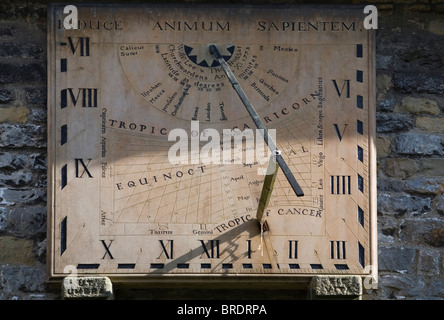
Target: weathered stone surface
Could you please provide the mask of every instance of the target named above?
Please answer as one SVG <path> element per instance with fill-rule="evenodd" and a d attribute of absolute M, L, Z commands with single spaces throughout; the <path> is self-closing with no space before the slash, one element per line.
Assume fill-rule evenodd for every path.
<path fill-rule="evenodd" d="M 386 178 L 382 177 L 378 179 L 378 187 L 377 187 L 379 192 L 382 191 L 388 192 L 388 194 L 403 194 L 402 184 L 399 179 L 393 178 Z"/>
<path fill-rule="evenodd" d="M 407 133 L 403 133 L 394 138 L 395 145 L 395 149 L 398 154 L 413 155 L 444 155 L 443 142 L 443 138 L 439 136 L 435 135 L 423 134 Z"/>
<path fill-rule="evenodd" d="M 35 264 L 35 257 L 32 251 L 33 244 L 32 240 L 24 239 L 12 236 L 0 236 L 0 263 L 5 264 L 22 264 L 31 266 Z"/>
<path fill-rule="evenodd" d="M 9 264 L 0 265 L 0 299 L 2 299 L 2 295 L 7 296 L 4 298 L 12 298 L 11 296 L 18 293 L 27 292 L 44 292 L 46 288 L 46 271 L 44 266 L 35 266 L 37 267 Z"/>
<path fill-rule="evenodd" d="M 389 55 L 376 54 L 376 68 L 379 69 L 389 69 L 391 66 L 393 62 L 393 57 Z"/>
<path fill-rule="evenodd" d="M 378 75 L 376 80 L 377 96 L 377 101 L 381 101 L 385 98 L 385 94 L 389 91 L 392 86 L 391 76 L 390 76 L 386 74 L 381 74 L 379 75 Z"/>
<path fill-rule="evenodd" d="M 41 46 L 31 43 L 24 43 L 17 41 L 10 42 L 4 42 L 0 48 L 0 57 L 19 57 L 23 59 L 44 59 L 44 51 Z"/>
<path fill-rule="evenodd" d="M 419 164 L 418 173 L 432 177 L 443 176 L 444 176 L 444 158 L 429 158 L 425 159 L 420 159 Z"/>
<path fill-rule="evenodd" d="M 440 19 L 435 19 L 437 20 L 433 20 L 430 22 L 428 30 L 433 33 L 439 35 L 444 35 L 444 21 Z"/>
<path fill-rule="evenodd" d="M 439 195 L 441 196 L 435 197 L 436 209 L 439 214 L 444 214 L 444 195 Z"/>
<path fill-rule="evenodd" d="M 25 101 L 26 103 L 33 104 L 46 105 L 47 96 L 46 89 L 47 88 L 25 88 Z"/>
<path fill-rule="evenodd" d="M 42 147 L 40 148 L 46 147 L 46 127 L 32 124 L 17 125 L 13 124 L 0 124 L 0 147 Z"/>
<path fill-rule="evenodd" d="M 113 291 L 112 284 L 109 278 L 105 277 L 86 277 L 68 276 L 63 279 L 62 288 L 62 299 L 113 299 Z"/>
<path fill-rule="evenodd" d="M 403 194 L 380 193 L 378 196 L 378 213 L 384 215 L 397 215 L 410 214 L 414 215 L 423 213 L 431 211 L 431 199 L 427 197 L 428 198 L 421 198 Z"/>
<path fill-rule="evenodd" d="M 390 158 L 386 160 L 386 174 L 391 177 L 394 177 L 404 179 L 409 177 L 415 174 L 418 170 L 419 165 L 417 163 L 414 159 L 402 158 Z"/>
<path fill-rule="evenodd" d="M 417 128 L 430 133 L 444 133 L 444 118 L 438 118 L 422 117 L 418 117 L 416 120 L 416 126 Z"/>
<path fill-rule="evenodd" d="M 391 148 L 392 142 L 390 138 L 388 137 L 377 137 L 376 141 L 377 155 L 378 158 L 384 158 L 388 156 L 391 152 Z"/>
<path fill-rule="evenodd" d="M 45 66 L 40 63 L 34 63 L 18 65 L 14 65 L 0 62 L 0 70 L 3 70 L 0 74 L 0 84 L 20 83 L 43 83 L 46 79 L 46 71 Z"/>
<path fill-rule="evenodd" d="M 386 112 L 391 112 L 393 111 L 395 106 L 395 101 L 394 103 L 393 99 L 387 98 L 382 100 L 377 103 L 377 111 Z"/>
<path fill-rule="evenodd" d="M 438 279 L 434 281 L 433 280 L 428 290 L 428 293 L 429 297 L 435 297 L 444 298 L 444 280 L 442 279 Z"/>
<path fill-rule="evenodd" d="M 24 205 L 24 204 L 29 205 L 40 201 L 42 202 L 46 200 L 46 189 L 31 188 L 33 189 L 24 189 L 4 188 L 0 188 L 0 205 L 5 205 L 12 206 L 17 204 Z"/>
<path fill-rule="evenodd" d="M 415 193 L 429 195 L 438 195 L 444 193 L 444 178 L 421 178 L 417 179 L 413 179 L 407 180 L 404 184 L 403 189 L 407 192 L 411 193 Z"/>
<path fill-rule="evenodd" d="M 422 245 L 426 244 L 435 247 L 444 247 L 444 220 L 439 218 L 426 218 L 421 220 L 417 219 L 407 219 L 403 221 L 399 235 L 401 240 L 405 242 L 413 243 L 418 245 Z"/>
<path fill-rule="evenodd" d="M 377 131 L 378 133 L 393 132 L 407 131 L 409 129 L 413 126 L 413 119 L 409 115 L 401 114 L 392 114 L 380 113 L 376 115 Z"/>
<path fill-rule="evenodd" d="M 421 93 L 444 94 L 444 76 L 440 75 L 420 74 L 416 74 L 396 73 L 393 79 L 395 89 L 402 91 L 400 92 L 409 93 L 416 92 Z"/>
<path fill-rule="evenodd" d="M 46 233 L 46 207 L 42 206 L 28 206 L 23 208 L 17 208 L 13 209 L 9 212 L 8 219 L 8 225 L 7 230 L 10 234 L 23 236 L 29 238 L 36 236 L 40 236 Z"/>
<path fill-rule="evenodd" d="M 379 247 L 378 254 L 378 269 L 381 271 L 412 273 L 415 271 L 415 262 L 417 255 L 417 250 L 412 248 L 398 247 Z"/>
<path fill-rule="evenodd" d="M 421 71 L 427 74 L 431 73 L 432 74 L 438 70 L 441 70 L 444 66 L 444 57 L 438 53 L 443 50 L 442 44 L 429 37 L 424 37 L 418 41 L 420 43 L 408 43 L 405 48 L 398 50 L 394 63 L 397 70 L 401 72 L 406 72 L 408 69 L 410 79 L 413 83 L 419 84 L 426 90 L 435 90 L 432 88 L 427 89 L 420 84 L 418 80 L 423 78 L 424 74 L 422 75 L 418 72 L 419 78 L 415 79 L 412 71 L 417 71 Z"/>
<path fill-rule="evenodd" d="M 440 111 L 439 107 L 436 101 L 430 99 L 424 98 L 409 97 L 402 98 L 401 104 L 396 106 L 394 110 L 396 112 L 405 111 L 414 114 L 422 114 L 439 115 Z"/>
<path fill-rule="evenodd" d="M 419 251 L 418 263 L 417 265 L 418 270 L 418 274 L 423 275 L 440 275 L 440 253 L 439 249 L 432 249 L 424 248 Z"/>
<path fill-rule="evenodd" d="M 14 172 L 10 174 L 4 174 L 0 173 L 0 186 L 5 187 L 3 186 L 16 187 L 21 187 L 25 185 L 29 185 L 33 179 L 32 180 L 33 177 L 31 172 L 27 172 L 17 171 L 19 172 Z"/>
<path fill-rule="evenodd" d="M 333 276 L 321 275 L 313 277 L 313 278 L 310 284 L 311 295 L 312 299 L 316 299 L 326 297 L 330 298 L 353 297 L 359 297 L 362 293 L 362 279 L 358 276 Z"/>
<path fill-rule="evenodd" d="M 33 153 L 29 154 L 21 152 L 13 152 L 0 152 L 0 168 L 3 172 L 8 171 L 18 171 L 24 169 L 28 169 L 38 171 L 46 171 L 46 158 L 45 154 L 39 153 Z"/>
<path fill-rule="evenodd" d="M 411 299 L 415 297 L 421 296 L 426 285 L 424 281 L 417 277 L 413 275 L 403 274 L 398 274 L 389 274 L 380 276 L 378 290 L 378 295 L 379 299 Z"/>
<path fill-rule="evenodd" d="M 23 106 L 18 107 L 4 108 L 0 114 L 0 122 L 9 122 L 22 123 L 26 123 L 28 114 L 30 113 L 29 109 Z"/>
<path fill-rule="evenodd" d="M 14 100 L 14 96 L 12 92 L 6 89 L 0 89 L 0 104 L 7 104 L 13 101 Z"/>

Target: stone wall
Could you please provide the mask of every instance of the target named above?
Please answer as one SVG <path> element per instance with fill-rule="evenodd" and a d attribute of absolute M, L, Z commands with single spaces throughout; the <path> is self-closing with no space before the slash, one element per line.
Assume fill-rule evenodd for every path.
<path fill-rule="evenodd" d="M 379 8 L 379 28 L 377 32 L 377 138 L 378 160 L 378 192 L 379 290 L 366 291 L 366 299 L 444 299 L 444 94 L 444 0 L 371 0 Z M 50 1 L 43 0 L 35 2 L 2 0 L 0 4 L 0 300 L 15 299 L 60 299 L 59 291 L 47 287 L 45 274 L 46 244 L 46 22 L 46 6 Z M 245 3 L 313 3 L 319 1 L 241 1 Z M 362 1 L 339 1 L 335 3 L 358 3 Z M 275 292 L 279 296 L 287 299 L 282 292 Z M 133 297 L 130 292 L 122 297 Z"/>
<path fill-rule="evenodd" d="M 444 4 L 440 1 L 398 1 L 407 3 L 403 5 L 387 4 L 380 5 L 390 10 L 381 11 L 380 28 L 377 33 L 377 137 L 378 159 L 378 228 L 380 288 L 374 296 L 378 298 L 413 299 L 444 298 L 444 249 L 444 120 L 443 116 L 444 106 Z"/>

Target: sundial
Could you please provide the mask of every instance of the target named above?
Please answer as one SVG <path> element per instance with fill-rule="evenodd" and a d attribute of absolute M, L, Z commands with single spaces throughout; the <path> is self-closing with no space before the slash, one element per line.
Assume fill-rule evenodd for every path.
<path fill-rule="evenodd" d="M 62 278 L 70 273 L 148 280 L 166 276 L 179 280 L 191 276 L 249 276 L 253 277 L 308 276 L 319 274 L 349 274 L 365 276 L 374 273 L 376 264 L 375 227 L 376 208 L 374 60 L 374 34 L 363 27 L 363 12 L 361 6 L 273 6 L 78 5 L 78 29 L 63 28 L 63 5 L 50 6 L 48 47 L 49 173 L 48 263 L 50 279 Z"/>

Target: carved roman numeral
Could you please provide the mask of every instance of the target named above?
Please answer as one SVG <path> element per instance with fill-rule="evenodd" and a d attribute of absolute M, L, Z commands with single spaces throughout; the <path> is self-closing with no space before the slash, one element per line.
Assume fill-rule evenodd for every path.
<path fill-rule="evenodd" d="M 330 176 L 330 190 L 331 194 L 351 194 L 351 176 Z"/>
<path fill-rule="evenodd" d="M 68 106 L 68 99 L 71 103 L 75 108 L 78 104 L 83 108 L 98 108 L 98 88 L 78 88 L 76 93 L 74 88 L 69 88 L 61 90 L 61 100 L 60 105 L 62 109 Z"/>
<path fill-rule="evenodd" d="M 160 245 L 162 250 L 160 254 L 157 259 L 161 259 L 159 258 L 164 254 L 167 259 L 173 259 L 173 240 L 167 240 L 167 244 L 164 244 L 163 240 L 159 240 Z"/>
<path fill-rule="evenodd" d="M 347 128 L 348 124 L 344 124 L 343 126 L 342 133 L 341 130 L 339 128 L 338 124 L 333 124 L 335 128 L 336 133 L 339 139 L 339 141 L 342 141 L 342 139 L 344 136 L 346 128 Z"/>
<path fill-rule="evenodd" d="M 297 259 L 298 255 L 298 241 L 294 240 L 288 240 L 289 249 L 288 251 L 288 255 L 289 259 Z"/>
<path fill-rule="evenodd" d="M 108 246 L 105 241 L 106 240 L 100 240 L 105 249 L 105 253 L 102 258 L 103 259 L 105 259 L 106 256 L 109 255 L 110 259 L 114 259 L 110 251 L 110 249 L 109 249 L 113 241 L 114 240 L 110 240 Z"/>
<path fill-rule="evenodd" d="M 92 174 L 90 172 L 87 167 L 90 163 L 92 159 L 88 159 L 88 163 L 85 164 L 84 160 L 80 158 L 76 158 L 75 161 L 75 174 L 76 178 L 83 178 L 86 172 L 86 174 L 89 178 L 93 178 Z M 82 172 L 81 170 L 82 167 Z M 81 169 L 80 167 L 81 165 Z"/>
<path fill-rule="evenodd" d="M 333 84 L 335 88 L 336 92 L 339 97 L 341 97 L 345 89 L 345 98 L 350 98 L 350 80 L 348 79 L 344 80 L 343 84 L 342 85 L 340 90 L 337 82 L 336 79 L 332 79 Z"/>
<path fill-rule="evenodd" d="M 199 240 L 203 249 L 204 253 L 205 253 L 207 258 L 218 258 L 220 257 L 219 242 L 221 241 L 217 240 L 209 240 L 206 245 L 204 241 L 205 240 Z M 207 247 L 208 243 L 209 245 L 209 250 Z"/>
<path fill-rule="evenodd" d="M 81 57 L 82 56 L 90 56 L 90 38 L 88 37 L 79 37 L 78 36 L 77 41 L 74 41 L 72 37 L 68 37 L 68 42 L 69 48 L 73 55 L 77 52 L 79 52 Z M 61 43 L 61 45 L 66 45 L 66 43 Z"/>
<path fill-rule="evenodd" d="M 346 259 L 346 242 L 344 241 L 330 241 L 330 258 L 333 259 Z"/>

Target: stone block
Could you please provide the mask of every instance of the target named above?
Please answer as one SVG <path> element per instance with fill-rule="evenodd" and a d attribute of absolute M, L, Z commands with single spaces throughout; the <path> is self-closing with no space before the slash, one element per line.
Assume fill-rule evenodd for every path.
<path fill-rule="evenodd" d="M 427 212 L 431 210 L 431 199 L 427 197 L 428 198 L 421 198 L 408 195 L 393 193 L 379 193 L 378 196 L 378 213 L 382 215 L 386 215 L 390 216 L 408 214 L 419 214 Z"/>
<path fill-rule="evenodd" d="M 399 178 L 404 179 L 409 177 L 415 174 L 418 170 L 418 166 L 417 162 L 413 159 L 403 158 L 391 158 L 386 160 L 386 174 L 391 177 Z"/>
<path fill-rule="evenodd" d="M 432 249 L 424 248 L 419 250 L 418 269 L 418 274 L 428 276 L 434 275 L 439 276 L 440 272 L 440 254 L 439 249 Z"/>
<path fill-rule="evenodd" d="M 427 218 L 423 219 L 408 219 L 404 220 L 401 226 L 399 235 L 401 241 L 406 242 L 422 245 L 426 244 L 435 247 L 440 248 L 444 247 L 444 220 L 439 218 Z"/>
<path fill-rule="evenodd" d="M 7 298 L 17 294 L 21 294 L 25 292 L 30 293 L 34 293 L 43 292 L 47 289 L 46 284 L 46 271 L 44 265 L 34 266 L 28 266 L 12 264 L 6 264 L 4 265 L 0 265 L 0 301 L 3 293 Z"/>
<path fill-rule="evenodd" d="M 378 295 L 379 299 L 398 299 L 398 300 L 421 296 L 426 286 L 425 282 L 421 280 L 422 279 L 414 275 L 398 274 L 381 275 L 378 288 Z"/>
<path fill-rule="evenodd" d="M 376 117 L 376 124 L 377 122 L 376 131 L 379 133 L 393 132 L 406 131 L 410 129 L 413 125 L 413 121 L 410 115 L 404 114 L 394 114 L 378 113 Z"/>
<path fill-rule="evenodd" d="M 42 148 L 46 147 L 46 127 L 32 124 L 24 124 L 20 125 L 3 123 L 4 124 L 0 124 L 0 147 L 12 147 L 16 148 L 23 147 L 35 147 Z"/>
<path fill-rule="evenodd" d="M 0 89 L 0 104 L 7 104 L 11 102 L 15 99 L 14 94 L 10 91 L 6 89 Z"/>
<path fill-rule="evenodd" d="M 12 209 L 9 213 L 8 218 L 8 224 L 7 231 L 12 234 L 16 235 L 30 238 L 34 237 L 38 237 L 44 235 L 46 231 L 46 206 L 28 206 L 20 209 L 20 207 Z"/>
<path fill-rule="evenodd" d="M 424 98 L 408 97 L 402 99 L 402 103 L 394 108 L 396 112 L 402 111 L 406 111 L 413 114 L 424 114 L 437 115 L 440 113 L 440 109 L 436 101 L 430 99 Z"/>
<path fill-rule="evenodd" d="M 35 258 L 32 252 L 33 243 L 31 240 L 10 236 L 0 236 L 0 264 L 14 264 L 31 265 L 35 264 Z"/>
<path fill-rule="evenodd" d="M 413 273 L 416 264 L 417 254 L 417 250 L 413 248 L 397 247 L 379 247 L 378 252 L 378 267 L 379 271 L 383 271 L 403 273 Z"/>
<path fill-rule="evenodd" d="M 444 175 L 444 160 L 443 156 L 438 158 L 433 158 L 421 159 L 418 173 L 422 174 L 424 176 L 437 177 L 441 176 L 442 178 Z"/>
<path fill-rule="evenodd" d="M 4 108 L 0 114 L 0 122 L 9 122 L 22 123 L 26 123 L 28 118 L 27 117 L 29 113 L 29 109 L 23 106 L 18 107 Z"/>
<path fill-rule="evenodd" d="M 428 30 L 429 31 L 437 35 L 444 35 L 444 21 L 441 19 L 431 20 Z"/>
<path fill-rule="evenodd" d="M 381 74 L 377 76 L 376 82 L 376 86 L 379 93 L 386 93 L 392 86 L 391 78 L 390 75 L 385 74 Z"/>
<path fill-rule="evenodd" d="M 68 276 L 63 279 L 62 286 L 62 299 L 104 299 L 109 300 L 113 299 L 113 290 L 111 280 L 107 277 L 86 277 Z"/>
<path fill-rule="evenodd" d="M 416 120 L 416 126 L 417 128 L 430 133 L 444 133 L 444 118 L 438 118 L 422 117 L 418 117 Z"/>
<path fill-rule="evenodd" d="M 407 133 L 403 133 L 398 135 L 394 140 L 395 144 L 395 149 L 398 154 L 411 155 L 444 155 L 443 142 L 443 138 L 439 136 L 435 135 L 425 134 Z"/>
<path fill-rule="evenodd" d="M 384 158 L 388 156 L 391 153 L 392 149 L 391 145 L 392 143 L 390 138 L 386 137 L 377 137 L 376 141 L 377 157 L 380 158 Z"/>
<path fill-rule="evenodd" d="M 444 195 L 439 196 L 435 197 L 435 203 L 436 209 L 439 214 L 444 215 Z"/>
<path fill-rule="evenodd" d="M 404 183 L 403 190 L 410 193 L 415 193 L 427 195 L 439 195 L 444 193 L 444 178 L 420 178 L 418 179 L 414 179 L 408 180 Z"/>
<path fill-rule="evenodd" d="M 42 188 L 38 189 L 39 188 L 20 189 L 16 188 L 0 188 L 0 205 L 4 205 L 11 206 L 19 204 L 20 205 L 24 204 L 29 205 L 33 203 L 46 200 L 46 190 Z"/>
<path fill-rule="evenodd" d="M 376 54 L 376 68 L 379 69 L 389 69 L 391 66 L 393 62 L 393 57 L 389 55 Z"/>
<path fill-rule="evenodd" d="M 0 84 L 21 83 L 42 83 L 46 81 L 46 69 L 44 64 L 38 63 L 33 63 L 21 65 L 15 65 L 4 63 L 0 63 L 0 70 L 2 70 L 2 73 L 0 73 Z"/>
<path fill-rule="evenodd" d="M 394 88 L 403 92 L 406 93 L 418 92 L 419 93 L 444 94 L 444 76 L 440 75 L 430 74 L 423 74 L 401 73 L 395 73 L 393 78 Z"/>
<path fill-rule="evenodd" d="M 311 299 L 315 300 L 322 299 L 360 299 L 362 294 L 362 279 L 358 276 L 345 276 L 339 275 L 335 276 L 325 275 L 320 275 L 312 278 L 310 285 L 310 295 Z"/>

